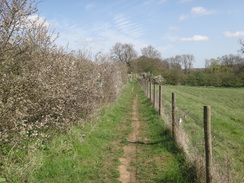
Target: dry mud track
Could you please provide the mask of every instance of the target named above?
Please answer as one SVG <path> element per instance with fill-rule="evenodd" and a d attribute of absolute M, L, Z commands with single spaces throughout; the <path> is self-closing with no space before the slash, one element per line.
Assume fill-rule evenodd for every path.
<path fill-rule="evenodd" d="M 131 127 L 132 125 L 132 131 L 130 135 L 129 135 L 127 139 L 128 145 L 124 146 L 123 149 L 124 153 L 123 157 L 119 158 L 121 164 L 118 169 L 119 169 L 120 176 L 118 180 L 122 183 L 132 183 L 137 182 L 136 174 L 136 170 L 135 168 L 131 166 L 131 163 L 136 161 L 137 147 L 138 138 L 139 134 L 140 123 L 138 117 L 138 95 L 136 95 L 136 97 L 133 101 L 132 121 Z"/>

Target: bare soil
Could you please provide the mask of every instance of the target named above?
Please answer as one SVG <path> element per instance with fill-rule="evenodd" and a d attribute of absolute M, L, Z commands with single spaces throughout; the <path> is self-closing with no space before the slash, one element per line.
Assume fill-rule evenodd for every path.
<path fill-rule="evenodd" d="M 132 183 L 137 182 L 136 173 L 137 172 L 135 168 L 132 166 L 131 165 L 132 162 L 136 162 L 137 146 L 138 139 L 139 133 L 140 123 L 138 117 L 138 96 L 137 94 L 135 98 L 133 101 L 132 121 L 131 125 L 132 129 L 132 131 L 130 135 L 128 136 L 127 140 L 128 144 L 127 145 L 123 147 L 124 154 L 123 157 L 119 158 L 121 164 L 118 168 L 120 173 L 120 176 L 118 180 L 122 183 Z M 133 88 L 132 91 L 133 93 Z"/>

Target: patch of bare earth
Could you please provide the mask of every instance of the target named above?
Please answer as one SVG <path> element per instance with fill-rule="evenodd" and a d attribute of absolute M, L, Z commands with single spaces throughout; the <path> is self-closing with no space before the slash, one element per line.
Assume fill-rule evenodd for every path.
<path fill-rule="evenodd" d="M 120 176 L 118 180 L 123 183 L 130 183 L 137 182 L 136 171 L 136 169 L 135 168 L 131 166 L 131 162 L 136 162 L 137 146 L 139 132 L 140 124 L 138 117 L 138 109 L 137 111 L 138 105 L 138 94 L 135 99 L 133 101 L 132 123 L 131 125 L 132 127 L 132 131 L 130 135 L 129 135 L 127 139 L 128 143 L 129 144 L 123 147 L 124 153 L 123 157 L 119 158 L 121 164 L 118 168 L 120 173 Z"/>

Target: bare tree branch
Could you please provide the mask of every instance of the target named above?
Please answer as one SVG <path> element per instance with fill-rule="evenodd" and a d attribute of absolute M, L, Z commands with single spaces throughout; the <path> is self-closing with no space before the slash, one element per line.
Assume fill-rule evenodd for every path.
<path fill-rule="evenodd" d="M 244 53 L 244 41 L 242 40 L 240 40 L 241 47 L 240 51 L 243 55 Z"/>
<path fill-rule="evenodd" d="M 161 53 L 152 46 L 150 45 L 141 49 L 142 56 L 145 56 L 149 58 L 156 58 L 161 59 Z"/>
<path fill-rule="evenodd" d="M 136 59 L 137 55 L 137 54 L 132 44 L 128 44 L 126 43 L 124 44 L 120 43 L 116 43 L 111 50 L 111 54 L 113 58 L 114 59 L 119 61 L 127 65 L 130 70 L 130 65 L 133 59 Z"/>

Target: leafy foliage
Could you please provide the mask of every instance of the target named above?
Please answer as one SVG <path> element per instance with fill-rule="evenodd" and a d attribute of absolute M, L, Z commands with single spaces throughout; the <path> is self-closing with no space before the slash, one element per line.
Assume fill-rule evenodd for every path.
<path fill-rule="evenodd" d="M 133 73 L 134 72 L 140 73 L 145 72 L 149 72 L 155 75 L 161 74 L 161 73 L 165 71 L 169 68 L 169 64 L 167 62 L 160 60 L 162 59 L 156 58 L 151 58 L 144 56 L 142 56 L 132 62 L 131 65 Z"/>

